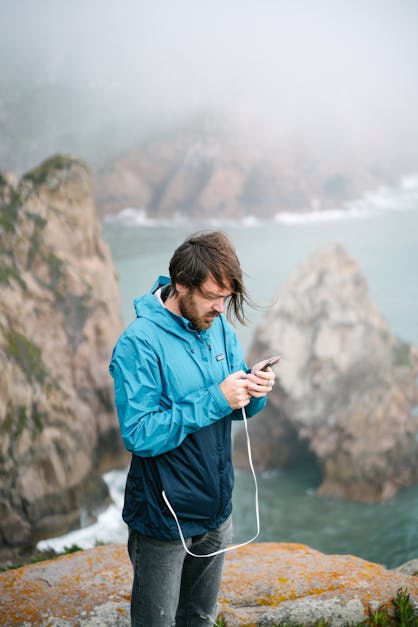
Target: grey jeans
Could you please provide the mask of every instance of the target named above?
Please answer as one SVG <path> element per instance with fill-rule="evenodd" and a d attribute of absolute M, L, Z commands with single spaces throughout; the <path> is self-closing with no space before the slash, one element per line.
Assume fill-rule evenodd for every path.
<path fill-rule="evenodd" d="M 210 558 L 198 558 L 187 555 L 181 541 L 163 541 L 143 535 L 131 529 L 129 533 L 128 550 L 134 573 L 131 602 L 131 627 L 212 627 L 216 619 L 217 607 L 217 598 L 221 582 L 224 559 L 224 553 Z M 204 555 L 226 547 L 232 540 L 232 521 L 230 516 L 219 528 L 186 540 L 187 549 L 196 554 Z"/>

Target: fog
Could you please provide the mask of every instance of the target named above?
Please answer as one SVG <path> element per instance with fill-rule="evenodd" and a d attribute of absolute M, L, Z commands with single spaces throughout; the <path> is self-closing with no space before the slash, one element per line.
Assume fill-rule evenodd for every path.
<path fill-rule="evenodd" d="M 418 1 L 409 0 L 73 0 L 0 0 L 0 168 L 21 172 L 57 151 L 77 153 L 95 167 L 144 139 L 190 124 L 211 124 L 245 133 L 249 144 L 288 147 L 296 145 L 326 163 L 361 159 L 370 167 L 383 165 L 405 173 L 418 171 Z"/>

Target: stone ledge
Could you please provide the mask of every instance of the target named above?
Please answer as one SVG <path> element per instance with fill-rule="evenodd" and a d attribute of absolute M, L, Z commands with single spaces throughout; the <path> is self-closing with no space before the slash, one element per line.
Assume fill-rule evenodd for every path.
<path fill-rule="evenodd" d="M 348 623 L 357 623 L 365 619 L 368 607 L 374 609 L 383 604 L 389 605 L 400 587 L 407 588 L 418 613 L 418 578 L 348 555 L 325 555 L 304 545 L 279 543 L 258 543 L 228 553 L 219 601 L 227 626 L 269 626 L 283 622 L 308 625 L 321 618 L 336 626 Z M 52 560 L 26 566 L 0 574 L 0 625 L 9 627 L 19 625 L 31 626 L 70 627 L 76 625 L 87 627 L 129 627 L 129 603 L 132 572 L 125 545 L 107 545 L 88 550 L 77 552 Z"/>

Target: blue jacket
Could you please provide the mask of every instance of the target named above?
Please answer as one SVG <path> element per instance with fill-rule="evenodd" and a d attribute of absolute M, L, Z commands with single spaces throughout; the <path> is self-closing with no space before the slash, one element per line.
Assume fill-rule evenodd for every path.
<path fill-rule="evenodd" d="M 222 315 L 215 319 L 210 328 L 199 332 L 193 329 L 188 320 L 171 312 L 163 306 L 153 292 L 159 287 L 170 282 L 166 277 L 160 277 L 150 292 L 134 302 L 137 317 L 121 335 L 114 349 L 109 370 L 114 379 L 116 405 L 123 440 L 132 457 L 126 485 L 123 518 L 127 525 L 144 534 L 164 540 L 178 539 L 177 526 L 162 497 L 163 489 L 179 519 L 185 537 L 197 535 L 219 526 L 229 515 L 232 509 L 233 470 L 231 456 L 231 419 L 242 419 L 241 411 L 232 411 L 218 385 L 230 374 L 247 368 L 235 333 Z M 247 416 L 252 416 L 265 406 L 265 398 L 252 400 L 246 408 Z"/>

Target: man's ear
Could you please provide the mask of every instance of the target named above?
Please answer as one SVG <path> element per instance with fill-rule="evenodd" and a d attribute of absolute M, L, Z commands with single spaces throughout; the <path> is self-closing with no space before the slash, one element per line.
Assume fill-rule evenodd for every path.
<path fill-rule="evenodd" d="M 176 289 L 178 295 L 182 297 L 188 293 L 189 291 L 188 287 L 180 283 L 176 283 L 175 285 Z"/>

